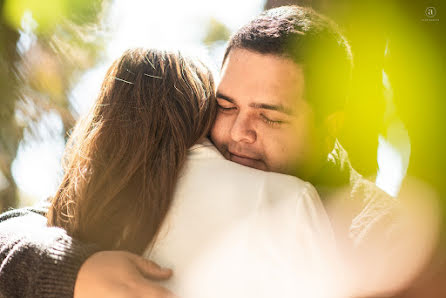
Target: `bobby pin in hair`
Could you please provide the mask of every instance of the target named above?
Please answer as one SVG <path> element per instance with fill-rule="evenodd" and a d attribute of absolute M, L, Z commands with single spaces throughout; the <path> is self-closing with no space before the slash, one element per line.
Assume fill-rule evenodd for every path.
<path fill-rule="evenodd" d="M 148 74 L 144 73 L 144 75 L 149 77 L 158 79 L 162 79 L 162 77 Z"/>
<path fill-rule="evenodd" d="M 154 70 L 156 70 L 155 66 L 153 64 L 147 56 L 145 58 L 150 65 L 151 65 Z"/>
<path fill-rule="evenodd" d="M 183 92 L 178 89 L 174 83 L 174 88 L 180 93 L 183 95 L 184 95 Z"/>
<path fill-rule="evenodd" d="M 116 77 L 114 78 L 119 81 L 121 81 L 132 85 L 135 83 L 130 82 L 120 78 Z"/>
<path fill-rule="evenodd" d="M 134 75 L 136 74 L 128 69 L 126 69 L 126 71 Z"/>

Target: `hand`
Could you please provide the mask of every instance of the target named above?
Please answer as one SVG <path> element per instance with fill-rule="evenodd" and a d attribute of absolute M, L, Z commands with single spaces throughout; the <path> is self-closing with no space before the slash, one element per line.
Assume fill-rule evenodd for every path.
<path fill-rule="evenodd" d="M 166 280 L 170 278 L 172 274 L 172 270 L 162 268 L 158 265 L 137 255 L 123 251 L 102 251 L 94 254 L 87 259 L 81 267 L 77 277 L 74 292 L 74 298 L 103 297 L 109 297 L 124 298 L 128 297 L 137 298 L 166 298 L 176 297 L 170 291 L 156 283 L 156 281 Z"/>

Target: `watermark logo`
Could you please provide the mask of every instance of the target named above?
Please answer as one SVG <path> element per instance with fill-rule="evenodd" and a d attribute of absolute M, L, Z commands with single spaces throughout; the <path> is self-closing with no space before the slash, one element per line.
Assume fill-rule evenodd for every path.
<path fill-rule="evenodd" d="M 427 7 L 425 11 L 426 18 L 427 17 L 431 18 L 435 17 L 436 13 L 437 13 L 435 7 Z"/>
<path fill-rule="evenodd" d="M 426 7 L 424 14 L 427 18 L 421 19 L 421 21 L 428 22 L 439 22 L 439 18 L 433 18 L 437 15 L 437 11 L 435 7 Z"/>

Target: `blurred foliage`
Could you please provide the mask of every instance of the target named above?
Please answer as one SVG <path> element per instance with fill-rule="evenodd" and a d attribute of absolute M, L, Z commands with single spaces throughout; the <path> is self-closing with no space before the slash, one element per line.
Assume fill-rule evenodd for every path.
<path fill-rule="evenodd" d="M 225 25 L 214 18 L 210 18 L 210 19 L 207 26 L 207 31 L 205 36 L 203 39 L 203 43 L 209 46 L 219 41 L 226 41 L 229 39 L 230 35 L 230 31 Z"/>
<path fill-rule="evenodd" d="M 69 20 L 79 25 L 95 22 L 98 14 L 101 10 L 102 6 L 102 0 L 4 0 L 2 12 L 2 17 L 9 26 L 20 30 L 24 13 L 28 11 L 32 12 L 33 19 L 38 23 L 37 32 L 43 34 L 50 34 L 54 29 L 54 27 L 66 20 Z"/>
<path fill-rule="evenodd" d="M 0 211 L 17 205 L 17 188 L 11 173 L 11 165 L 16 156 L 17 150 L 26 129 L 33 133 L 34 124 L 48 111 L 56 112 L 61 118 L 66 132 L 74 125 L 74 119 L 68 98 L 69 92 L 78 77 L 97 62 L 104 44 L 104 39 L 101 33 L 101 20 L 107 1 L 98 0 L 0 0 L 0 156 L 0 170 L 5 182 L 0 185 Z"/>

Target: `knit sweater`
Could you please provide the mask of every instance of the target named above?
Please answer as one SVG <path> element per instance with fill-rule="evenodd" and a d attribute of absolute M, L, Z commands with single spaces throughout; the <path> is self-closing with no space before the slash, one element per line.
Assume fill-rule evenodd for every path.
<path fill-rule="evenodd" d="M 38 207 L 13 210 L 0 215 L 0 297 L 73 297 L 74 287 L 79 269 L 85 260 L 98 250 L 94 245 L 84 244 L 68 236 L 64 230 L 56 227 L 47 227 L 45 215 L 48 207 L 44 203 Z"/>

